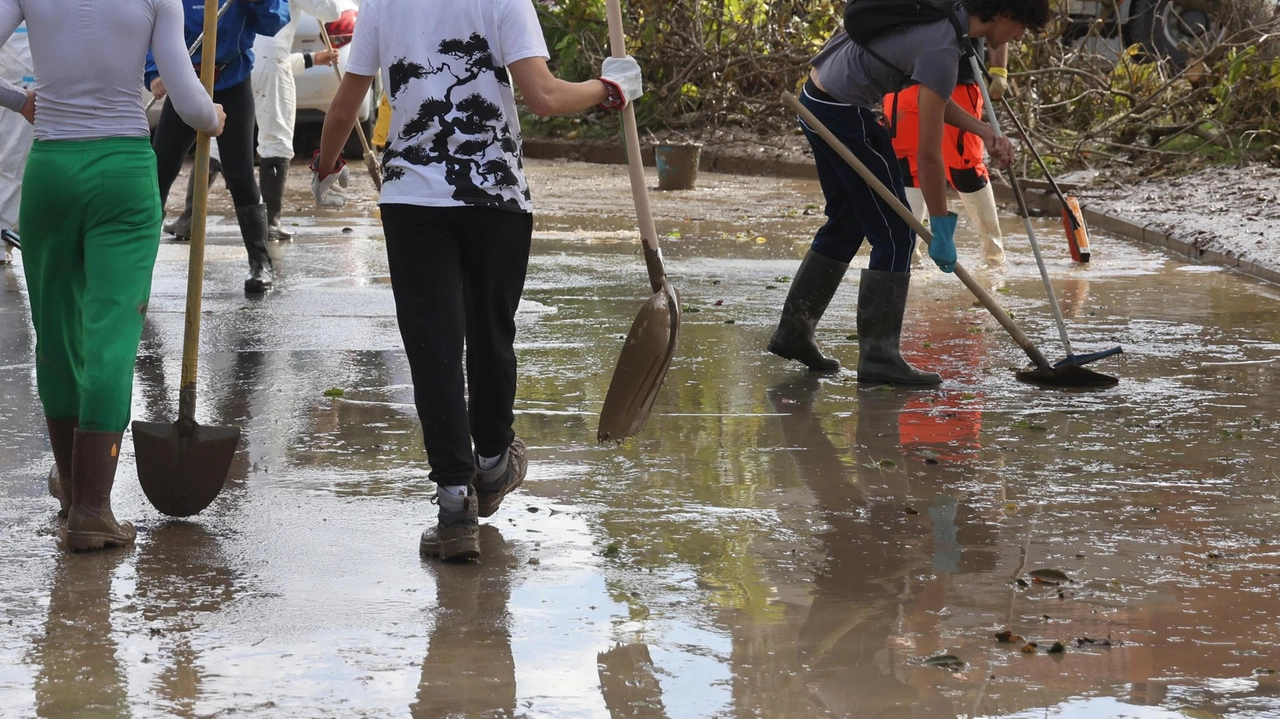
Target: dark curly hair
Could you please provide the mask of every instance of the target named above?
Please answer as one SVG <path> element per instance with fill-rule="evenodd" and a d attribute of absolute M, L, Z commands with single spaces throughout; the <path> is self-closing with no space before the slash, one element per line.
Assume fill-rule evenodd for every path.
<path fill-rule="evenodd" d="M 994 20 L 997 16 L 1006 15 L 1033 31 L 1040 31 L 1050 20 L 1050 9 L 1048 0 L 962 0 L 963 5 L 970 14 L 985 22 Z"/>

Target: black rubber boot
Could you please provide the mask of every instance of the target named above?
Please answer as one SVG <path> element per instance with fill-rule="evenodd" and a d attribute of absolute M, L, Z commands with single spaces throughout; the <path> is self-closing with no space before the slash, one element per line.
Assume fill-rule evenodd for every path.
<path fill-rule="evenodd" d="M 195 186 L 194 178 L 188 178 L 185 208 L 182 214 L 172 222 L 165 224 L 163 228 L 164 232 L 174 235 L 175 239 L 182 241 L 189 241 L 191 237 L 191 227 L 193 211 L 194 190 Z M 210 188 L 221 171 L 221 165 L 217 160 L 210 158 L 209 184 Z"/>
<path fill-rule="evenodd" d="M 250 273 L 244 284 L 245 294 L 261 294 L 271 289 L 273 282 L 273 264 L 267 249 L 267 212 L 265 204 L 235 208 L 243 239 L 248 255 Z"/>
<path fill-rule="evenodd" d="M 13 252 L 21 248 L 19 236 L 11 230 L 7 229 L 0 230 L 0 265 L 8 264 L 13 261 Z"/>
<path fill-rule="evenodd" d="M 864 269 L 861 274 L 857 313 L 859 347 L 858 382 L 904 385 L 935 386 L 941 383 L 941 376 L 936 373 L 919 371 L 908 364 L 900 355 L 900 338 L 910 280 L 910 274 Z"/>
<path fill-rule="evenodd" d="M 287 183 L 290 161 L 286 158 L 263 158 L 259 162 L 259 173 L 261 193 L 267 209 L 268 227 L 268 239 L 272 241 L 289 241 L 293 239 L 293 233 L 283 229 L 280 223 L 280 217 L 285 189 Z"/>
<path fill-rule="evenodd" d="M 812 370 L 828 372 L 838 370 L 841 364 L 836 359 L 823 356 L 814 339 L 814 331 L 847 271 L 848 264 L 834 261 L 810 249 L 794 276 L 783 308 L 778 326 L 769 343 L 768 350 L 777 356 L 802 362 Z"/>

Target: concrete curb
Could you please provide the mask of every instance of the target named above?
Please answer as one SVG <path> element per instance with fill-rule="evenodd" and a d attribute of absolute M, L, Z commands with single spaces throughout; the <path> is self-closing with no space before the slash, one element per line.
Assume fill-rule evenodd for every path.
<path fill-rule="evenodd" d="M 1189 261 L 1219 265 L 1267 282 L 1280 284 L 1280 271 L 1259 265 L 1228 254 L 1206 249 L 1194 243 L 1178 239 L 1168 233 L 1149 224 L 1141 225 L 1124 218 L 1103 213 L 1082 205 L 1081 210 L 1087 225 L 1140 242 L 1167 250 Z M 1033 214 L 1060 215 L 1062 204 L 1045 182 L 1025 182 L 1023 188 L 1024 197 Z M 1002 182 L 992 182 L 997 200 L 1014 205 L 1016 200 L 1010 187 Z M 1063 192 L 1071 192 L 1069 188 L 1063 186 Z"/>
<path fill-rule="evenodd" d="M 1180 240 L 1150 225 L 1140 225 L 1121 217 L 1109 215 L 1083 206 L 1082 210 L 1088 225 L 1136 241 L 1165 249 L 1190 261 L 1220 265 L 1264 281 L 1280 284 L 1280 272 L 1233 256 L 1203 248 L 1194 243 Z M 702 153 L 698 169 L 705 172 L 782 177 L 798 179 L 816 179 L 816 170 L 811 160 L 796 160 L 784 157 L 750 156 L 718 150 L 714 147 L 706 147 Z M 626 164 L 625 151 L 619 142 L 559 140 L 544 138 L 529 138 L 524 141 L 524 156 L 535 159 L 561 159 L 601 164 Z M 1033 213 L 1056 216 L 1061 214 L 1061 204 L 1046 182 L 1028 180 L 1023 183 L 1024 196 Z M 993 185 L 998 200 L 1009 205 L 1016 204 L 1011 188 L 1003 182 L 995 181 Z M 645 165 L 655 166 L 653 147 L 642 147 L 642 158 Z M 1062 184 L 1063 191 L 1070 192 L 1075 188 Z"/>

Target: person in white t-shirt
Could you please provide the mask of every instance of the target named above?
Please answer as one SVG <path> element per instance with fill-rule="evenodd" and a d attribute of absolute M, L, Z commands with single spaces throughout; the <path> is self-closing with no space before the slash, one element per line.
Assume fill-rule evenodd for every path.
<path fill-rule="evenodd" d="M 522 483 L 527 467 L 524 444 L 512 431 L 516 384 L 515 313 L 522 293 L 529 256 L 533 224 L 531 197 L 522 166 L 521 136 L 513 80 L 529 110 L 543 116 L 578 112 L 597 105 L 619 109 L 643 95 L 641 69 L 632 57 L 605 59 L 601 78 L 574 84 L 554 77 L 547 66 L 549 54 L 532 0 L 363 0 L 345 77 L 326 115 L 320 148 L 313 159 L 313 190 L 319 205 L 342 206 L 350 173 L 339 156 L 375 74 L 381 69 L 393 112 L 390 142 L 384 154 L 380 205 L 399 325 L 411 368 L 432 481 L 438 485 L 439 524 L 423 533 L 419 552 L 447 560 L 475 559 L 480 555 L 478 519 L 496 513 L 504 496 Z"/>

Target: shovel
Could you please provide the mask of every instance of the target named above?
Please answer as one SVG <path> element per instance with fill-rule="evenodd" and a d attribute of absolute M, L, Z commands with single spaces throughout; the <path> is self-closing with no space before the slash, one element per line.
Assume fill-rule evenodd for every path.
<path fill-rule="evenodd" d="M 380 164 L 371 147 L 360 122 L 356 121 L 355 130 L 361 142 L 364 160 L 368 171 L 377 189 L 380 193 L 382 186 L 382 175 Z M 324 23 L 320 21 L 319 26 L 322 39 L 327 49 L 331 52 L 334 48 Z M 343 74 L 336 60 L 331 64 L 340 85 L 343 78 Z"/>
<path fill-rule="evenodd" d="M 190 259 L 178 420 L 172 424 L 135 421 L 132 425 L 139 482 L 149 501 L 162 513 L 179 518 L 198 514 L 215 499 L 224 485 L 240 436 L 240 428 L 227 426 L 202 426 L 195 421 L 195 407 L 207 213 L 210 137 L 202 132 L 197 135 Z M 204 20 L 205 56 L 201 69 L 201 79 L 206 91 L 212 95 L 215 66 L 217 16 L 215 3 L 206 3 Z"/>
<path fill-rule="evenodd" d="M 630 182 L 639 223 L 645 262 L 653 295 L 642 307 L 634 321 L 620 355 L 602 408 L 598 430 L 598 442 L 620 441 L 639 432 L 644 424 L 667 373 L 674 353 L 681 319 L 680 300 L 667 278 L 649 203 L 633 104 L 628 103 L 623 112 Z M 608 0 L 607 9 L 611 52 L 614 57 L 624 57 L 626 53 L 619 0 Z"/>
<path fill-rule="evenodd" d="M 1117 383 L 1118 379 L 1087 370 L 1073 363 L 1060 367 L 1051 364 L 1009 315 L 958 261 L 953 272 L 1010 335 L 1031 360 L 1034 366 L 1017 371 L 1016 376 L 1019 380 L 1047 386 L 1066 387 L 1107 387 Z M 899 199 L 827 128 L 790 92 L 783 94 L 784 100 L 798 113 L 802 120 L 847 162 L 862 178 L 916 233 L 927 247 L 932 238 L 931 233 Z"/>
<path fill-rule="evenodd" d="M 1083 355 L 1076 355 L 1072 348 L 1063 316 L 1043 258 L 1021 187 L 1011 166 L 1007 171 L 1007 177 L 1022 215 L 1029 242 L 1032 248 L 1066 354 L 1064 359 L 1055 364 L 1055 368 L 1071 365 L 1082 365 L 1122 353 L 1122 348 L 1118 346 L 1110 349 Z M 989 95 L 989 91 L 977 58 L 971 54 L 969 60 L 987 110 L 988 121 L 997 138 L 1004 135 Z M 1070 208 L 1064 205 L 1064 211 L 1070 212 Z"/>

